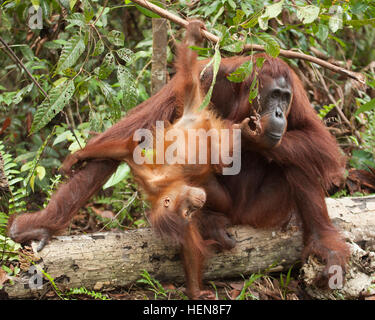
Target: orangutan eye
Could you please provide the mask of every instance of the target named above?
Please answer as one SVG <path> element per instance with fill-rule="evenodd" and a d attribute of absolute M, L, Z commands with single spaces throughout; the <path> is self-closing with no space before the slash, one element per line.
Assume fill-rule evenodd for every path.
<path fill-rule="evenodd" d="M 168 197 L 167 196 L 164 200 L 164 205 L 165 207 L 169 207 L 170 203 L 170 198 Z"/>

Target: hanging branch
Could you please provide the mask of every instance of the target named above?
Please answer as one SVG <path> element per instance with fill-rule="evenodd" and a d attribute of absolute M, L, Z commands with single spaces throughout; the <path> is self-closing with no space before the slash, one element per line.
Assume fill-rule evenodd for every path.
<path fill-rule="evenodd" d="M 330 63 L 326 61 L 313 56 L 298 52 L 290 50 L 286 50 L 280 49 L 279 55 L 286 58 L 306 60 L 319 65 L 334 72 L 347 76 L 358 81 L 363 84 L 365 84 L 365 77 L 363 74 L 351 71 L 336 65 Z M 146 0 L 131 0 L 135 3 L 157 14 L 162 17 L 174 22 L 179 25 L 186 28 L 188 24 L 188 21 L 162 8 L 161 8 Z M 245 44 L 242 52 L 251 51 L 265 51 L 264 46 L 255 44 Z M 217 36 L 203 29 L 203 34 L 207 39 L 212 41 L 216 43 L 220 40 Z"/>
<path fill-rule="evenodd" d="M 4 51 L 25 71 L 28 76 L 34 83 L 36 85 L 46 98 L 48 98 L 48 94 L 45 91 L 33 76 L 22 62 L 14 52 L 4 40 L 0 37 L 0 41 L 4 46 L 5 47 Z"/>

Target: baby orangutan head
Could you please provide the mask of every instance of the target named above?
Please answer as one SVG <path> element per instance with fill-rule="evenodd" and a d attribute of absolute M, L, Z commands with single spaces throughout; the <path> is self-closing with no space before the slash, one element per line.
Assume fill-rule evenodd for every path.
<path fill-rule="evenodd" d="M 181 181 L 178 181 L 173 183 L 165 190 L 153 201 L 151 200 L 152 204 L 152 208 L 149 214 L 150 221 L 153 227 L 161 234 L 179 238 L 183 236 L 184 229 L 192 220 L 194 216 L 204 205 L 206 201 L 206 193 L 202 188 L 192 187 Z"/>

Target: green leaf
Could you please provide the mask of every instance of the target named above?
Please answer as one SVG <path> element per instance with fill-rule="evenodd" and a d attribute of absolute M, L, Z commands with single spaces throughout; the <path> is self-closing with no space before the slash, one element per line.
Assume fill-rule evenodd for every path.
<path fill-rule="evenodd" d="M 115 122 L 119 120 L 121 117 L 121 105 L 118 96 L 117 97 L 118 92 L 112 88 L 109 84 L 104 81 L 99 81 L 99 86 L 101 90 L 104 95 L 106 100 L 109 107 L 108 110 L 110 113 L 111 121 Z"/>
<path fill-rule="evenodd" d="M 72 25 L 76 25 L 80 27 L 84 27 L 86 24 L 85 17 L 80 13 L 74 13 L 70 15 L 69 15 L 66 20 Z"/>
<path fill-rule="evenodd" d="M 117 65 L 117 77 L 121 88 L 123 93 L 123 105 L 127 111 L 134 107 L 137 103 L 137 90 L 135 84 L 135 80 L 132 76 L 129 70 L 125 67 L 121 65 Z"/>
<path fill-rule="evenodd" d="M 375 27 L 375 18 L 373 18 L 369 19 L 353 20 L 346 21 L 346 24 L 350 25 L 354 27 L 361 27 L 366 25 L 370 25 L 374 27 Z"/>
<path fill-rule="evenodd" d="M 275 18 L 281 13 L 283 4 L 284 4 L 284 0 L 280 1 L 280 2 L 267 6 L 265 12 L 258 18 L 258 22 L 260 27 L 262 30 L 266 30 L 268 27 L 268 20 L 272 18 Z"/>
<path fill-rule="evenodd" d="M 222 47 L 222 50 L 228 51 L 229 52 L 238 53 L 242 51 L 243 49 L 243 43 L 240 41 L 236 41 L 233 43 Z"/>
<path fill-rule="evenodd" d="M 221 47 L 227 44 L 228 43 L 230 43 L 234 40 L 231 40 L 231 35 L 228 28 L 226 26 L 219 24 L 217 24 L 216 27 L 216 32 L 220 39 L 219 46 Z"/>
<path fill-rule="evenodd" d="M 106 189 L 111 187 L 115 185 L 123 180 L 128 176 L 130 172 L 130 167 L 125 163 L 121 163 L 123 164 L 120 164 L 116 171 L 109 179 L 105 184 L 102 189 Z"/>
<path fill-rule="evenodd" d="M 20 172 L 24 172 L 29 170 L 33 167 L 33 163 L 34 162 L 31 161 L 27 162 L 24 164 L 22 166 L 20 170 L 22 171 Z"/>
<path fill-rule="evenodd" d="M 317 19 L 319 15 L 320 9 L 319 7 L 312 5 L 307 5 L 309 6 L 299 7 L 297 9 L 297 18 L 301 20 L 303 22 L 301 23 L 307 24 L 311 23 Z"/>
<path fill-rule="evenodd" d="M 66 77 L 62 77 L 53 82 L 53 86 L 56 87 L 60 86 L 61 84 L 68 80 L 68 78 Z"/>
<path fill-rule="evenodd" d="M 104 58 L 103 62 L 100 67 L 98 73 L 98 77 L 101 79 L 107 79 L 111 73 L 112 73 L 115 68 L 115 62 L 114 64 L 115 59 L 112 53 L 110 52 L 108 52 Z"/>
<path fill-rule="evenodd" d="M 244 29 L 251 28 L 255 27 L 258 22 L 259 17 L 262 15 L 262 11 L 258 11 L 250 17 L 249 21 L 241 25 Z"/>
<path fill-rule="evenodd" d="M 372 153 L 368 152 L 364 150 L 353 150 L 352 152 L 352 156 L 349 162 L 351 167 L 364 170 L 368 168 L 369 167 L 375 168 L 375 164 L 374 159 Z"/>
<path fill-rule="evenodd" d="M 30 132 L 30 134 L 37 132 L 50 122 L 64 107 L 69 101 L 73 95 L 75 89 L 73 81 L 69 81 L 68 84 L 53 88 L 49 92 L 49 101 L 47 97 L 38 108 L 35 114 Z"/>
<path fill-rule="evenodd" d="M 335 104 L 331 104 L 329 105 L 324 105 L 319 111 L 318 115 L 321 119 L 325 119 L 324 118 L 335 106 Z"/>
<path fill-rule="evenodd" d="M 99 55 L 103 53 L 104 51 L 104 45 L 102 40 L 100 38 L 96 43 L 94 50 L 92 54 L 93 57 L 94 55 L 94 57 Z"/>
<path fill-rule="evenodd" d="M 268 19 L 266 16 L 265 18 L 261 16 L 261 17 L 258 18 L 258 22 L 259 26 L 262 30 L 267 30 L 268 26 Z"/>
<path fill-rule="evenodd" d="M 44 176 L 45 178 L 46 172 L 46 171 L 44 167 L 42 166 L 37 166 L 35 170 L 36 174 L 36 176 L 40 179 L 38 180 L 43 180 Z"/>
<path fill-rule="evenodd" d="M 258 95 L 258 89 L 259 83 L 256 76 L 255 76 L 251 84 L 249 91 L 249 95 L 248 100 L 250 104 L 252 103 L 253 99 L 255 99 Z"/>
<path fill-rule="evenodd" d="M 261 33 L 263 34 L 258 35 L 259 39 L 264 43 L 266 53 L 273 57 L 277 57 L 279 55 L 280 51 L 280 47 L 276 40 L 270 35 L 265 33 Z"/>
<path fill-rule="evenodd" d="M 213 76 L 211 85 L 201 105 L 198 110 L 202 110 L 207 107 L 211 100 L 211 99 L 213 88 L 216 82 L 216 77 L 220 66 L 221 58 L 219 47 L 218 43 L 215 47 L 215 51 L 214 55 L 212 59 L 208 65 L 213 64 Z"/>
<path fill-rule="evenodd" d="M 227 0 L 227 2 L 231 7 L 234 11 L 236 8 L 236 3 L 232 0 Z"/>
<path fill-rule="evenodd" d="M 69 42 L 65 45 L 61 53 L 60 58 L 57 65 L 56 72 L 57 73 L 58 73 L 67 69 L 74 65 L 85 49 L 85 46 L 83 38 L 78 34 L 77 34 L 71 38 Z"/>
<path fill-rule="evenodd" d="M 204 16 L 206 17 L 210 16 L 217 10 L 223 6 L 223 3 L 222 5 L 221 1 L 216 0 L 211 3 L 211 4 L 206 6 L 204 12 Z"/>
<path fill-rule="evenodd" d="M 375 108 L 375 98 L 371 100 L 363 105 L 355 112 L 355 116 L 357 116 L 357 115 L 366 111 L 367 111 L 371 110 Z"/>
<path fill-rule="evenodd" d="M 31 0 L 31 4 L 37 9 L 39 7 L 40 3 L 40 1 L 38 0 Z"/>
<path fill-rule="evenodd" d="M 59 2 L 65 9 L 69 9 L 70 8 L 69 3 L 70 0 L 59 0 Z"/>
<path fill-rule="evenodd" d="M 149 51 L 138 51 L 135 53 L 134 54 L 132 58 L 133 63 L 135 63 L 138 59 L 143 58 L 150 58 L 151 56 L 151 52 Z"/>
<path fill-rule="evenodd" d="M 126 62 L 127 64 L 131 62 L 134 55 L 133 51 L 127 48 L 120 48 L 122 49 L 118 49 L 116 52 L 120 58 Z"/>
<path fill-rule="evenodd" d="M 224 6 L 221 6 L 219 10 L 212 20 L 211 24 L 212 26 L 216 24 L 217 19 L 222 15 L 225 9 Z"/>
<path fill-rule="evenodd" d="M 266 16 L 269 18 L 275 18 L 281 13 L 283 4 L 284 4 L 284 0 L 281 1 L 276 3 L 268 6 L 265 11 L 264 16 Z"/>
<path fill-rule="evenodd" d="M 99 86 L 102 91 L 102 92 L 107 100 L 114 98 L 112 97 L 116 95 L 116 91 L 107 83 L 103 81 L 100 81 L 99 84 Z"/>
<path fill-rule="evenodd" d="M 44 0 L 41 0 L 40 5 L 42 9 L 43 16 L 44 18 L 48 18 L 50 14 L 50 7 L 48 1 Z"/>
<path fill-rule="evenodd" d="M 338 38 L 330 34 L 327 36 L 331 39 L 332 39 L 338 43 L 339 43 L 342 48 L 346 48 L 346 46 L 347 46 L 345 42 Z"/>
<path fill-rule="evenodd" d="M 329 34 L 329 30 L 328 26 L 325 25 L 320 23 L 318 27 L 318 33 L 317 31 L 316 35 L 320 41 L 324 42 L 327 38 Z"/>
<path fill-rule="evenodd" d="M 343 27 L 343 22 L 342 18 L 343 14 L 343 10 L 341 6 L 335 6 L 331 7 L 331 10 L 335 10 L 335 13 L 330 17 L 329 22 L 329 27 L 333 33 L 334 33 Z"/>
<path fill-rule="evenodd" d="M 27 60 L 32 61 L 35 59 L 35 56 L 33 52 L 29 46 L 27 45 L 23 45 L 25 46 L 20 46 L 19 50 L 20 49 L 21 50 L 23 57 L 25 57 Z"/>
<path fill-rule="evenodd" d="M 90 22 L 91 19 L 95 16 L 94 11 L 89 1 L 87 0 L 81 0 L 81 2 L 83 5 L 85 19 L 86 23 Z"/>
<path fill-rule="evenodd" d="M 69 3 L 70 10 L 73 10 L 74 7 L 77 1 L 78 0 L 70 0 Z"/>
<path fill-rule="evenodd" d="M 18 91 L 18 93 L 13 97 L 12 102 L 17 105 L 18 103 L 22 101 L 23 97 L 27 94 L 32 90 L 33 85 L 32 83 L 30 84 Z"/>
<path fill-rule="evenodd" d="M 39 163 L 42 155 L 47 145 L 51 138 L 55 133 L 55 127 L 53 127 L 53 129 L 39 148 L 37 152 L 36 157 L 30 162 L 31 166 L 30 171 L 28 175 L 24 180 L 24 186 L 30 185 L 33 191 L 34 191 L 34 184 L 35 178 L 38 174 L 39 177 L 44 177 L 43 174 L 43 169 L 37 169 Z"/>
<path fill-rule="evenodd" d="M 227 78 L 229 81 L 238 83 L 242 82 L 251 75 L 251 74 L 253 70 L 253 61 L 250 60 L 245 62 L 241 65 L 233 72 L 228 76 L 227 77 Z"/>
<path fill-rule="evenodd" d="M 73 141 L 74 136 L 70 130 L 67 130 L 60 134 L 56 137 L 53 143 L 53 146 L 64 141 Z"/>
<path fill-rule="evenodd" d="M 261 69 L 265 61 L 265 58 L 261 57 L 258 57 L 256 60 L 256 65 L 258 69 Z"/>
<path fill-rule="evenodd" d="M 119 31 L 115 30 L 112 30 L 108 35 L 107 37 L 110 43 L 111 43 L 116 46 L 124 46 L 124 40 L 125 38 L 123 33 Z"/>

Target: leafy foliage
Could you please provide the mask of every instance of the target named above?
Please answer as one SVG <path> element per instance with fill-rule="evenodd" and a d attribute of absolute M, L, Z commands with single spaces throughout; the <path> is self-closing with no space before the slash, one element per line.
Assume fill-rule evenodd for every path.
<path fill-rule="evenodd" d="M 141 277 L 137 282 L 140 283 L 147 285 L 148 290 L 152 291 L 154 294 L 154 299 L 158 299 L 160 298 L 165 299 L 167 298 L 169 293 L 174 290 L 169 289 L 165 289 L 160 283 L 160 282 L 153 278 L 147 271 L 148 270 L 143 270 Z M 181 298 L 186 299 L 186 295 Z"/>
<path fill-rule="evenodd" d="M 2 162 L 2 172 L 7 183 L 8 190 L 5 193 L 3 186 L 0 192 L 0 241 L 0 265 L 6 261 L 18 260 L 17 251 L 21 246 L 5 236 L 5 233 L 9 215 L 5 212 L 4 208 L 10 212 L 14 212 L 24 207 L 25 203 L 23 198 L 25 197 L 24 189 L 16 190 L 14 186 L 21 180 L 18 176 L 19 171 L 15 169 L 17 165 L 12 161 L 12 157 L 8 154 L 4 152 L 4 145 L 0 140 L 0 151 Z"/>
<path fill-rule="evenodd" d="M 84 295 L 88 296 L 97 300 L 111 300 L 106 296 L 100 293 L 93 290 L 88 290 L 88 289 L 84 287 L 79 287 L 81 288 L 75 288 L 68 290 L 70 291 L 65 294 L 68 296 L 80 295 Z"/>

